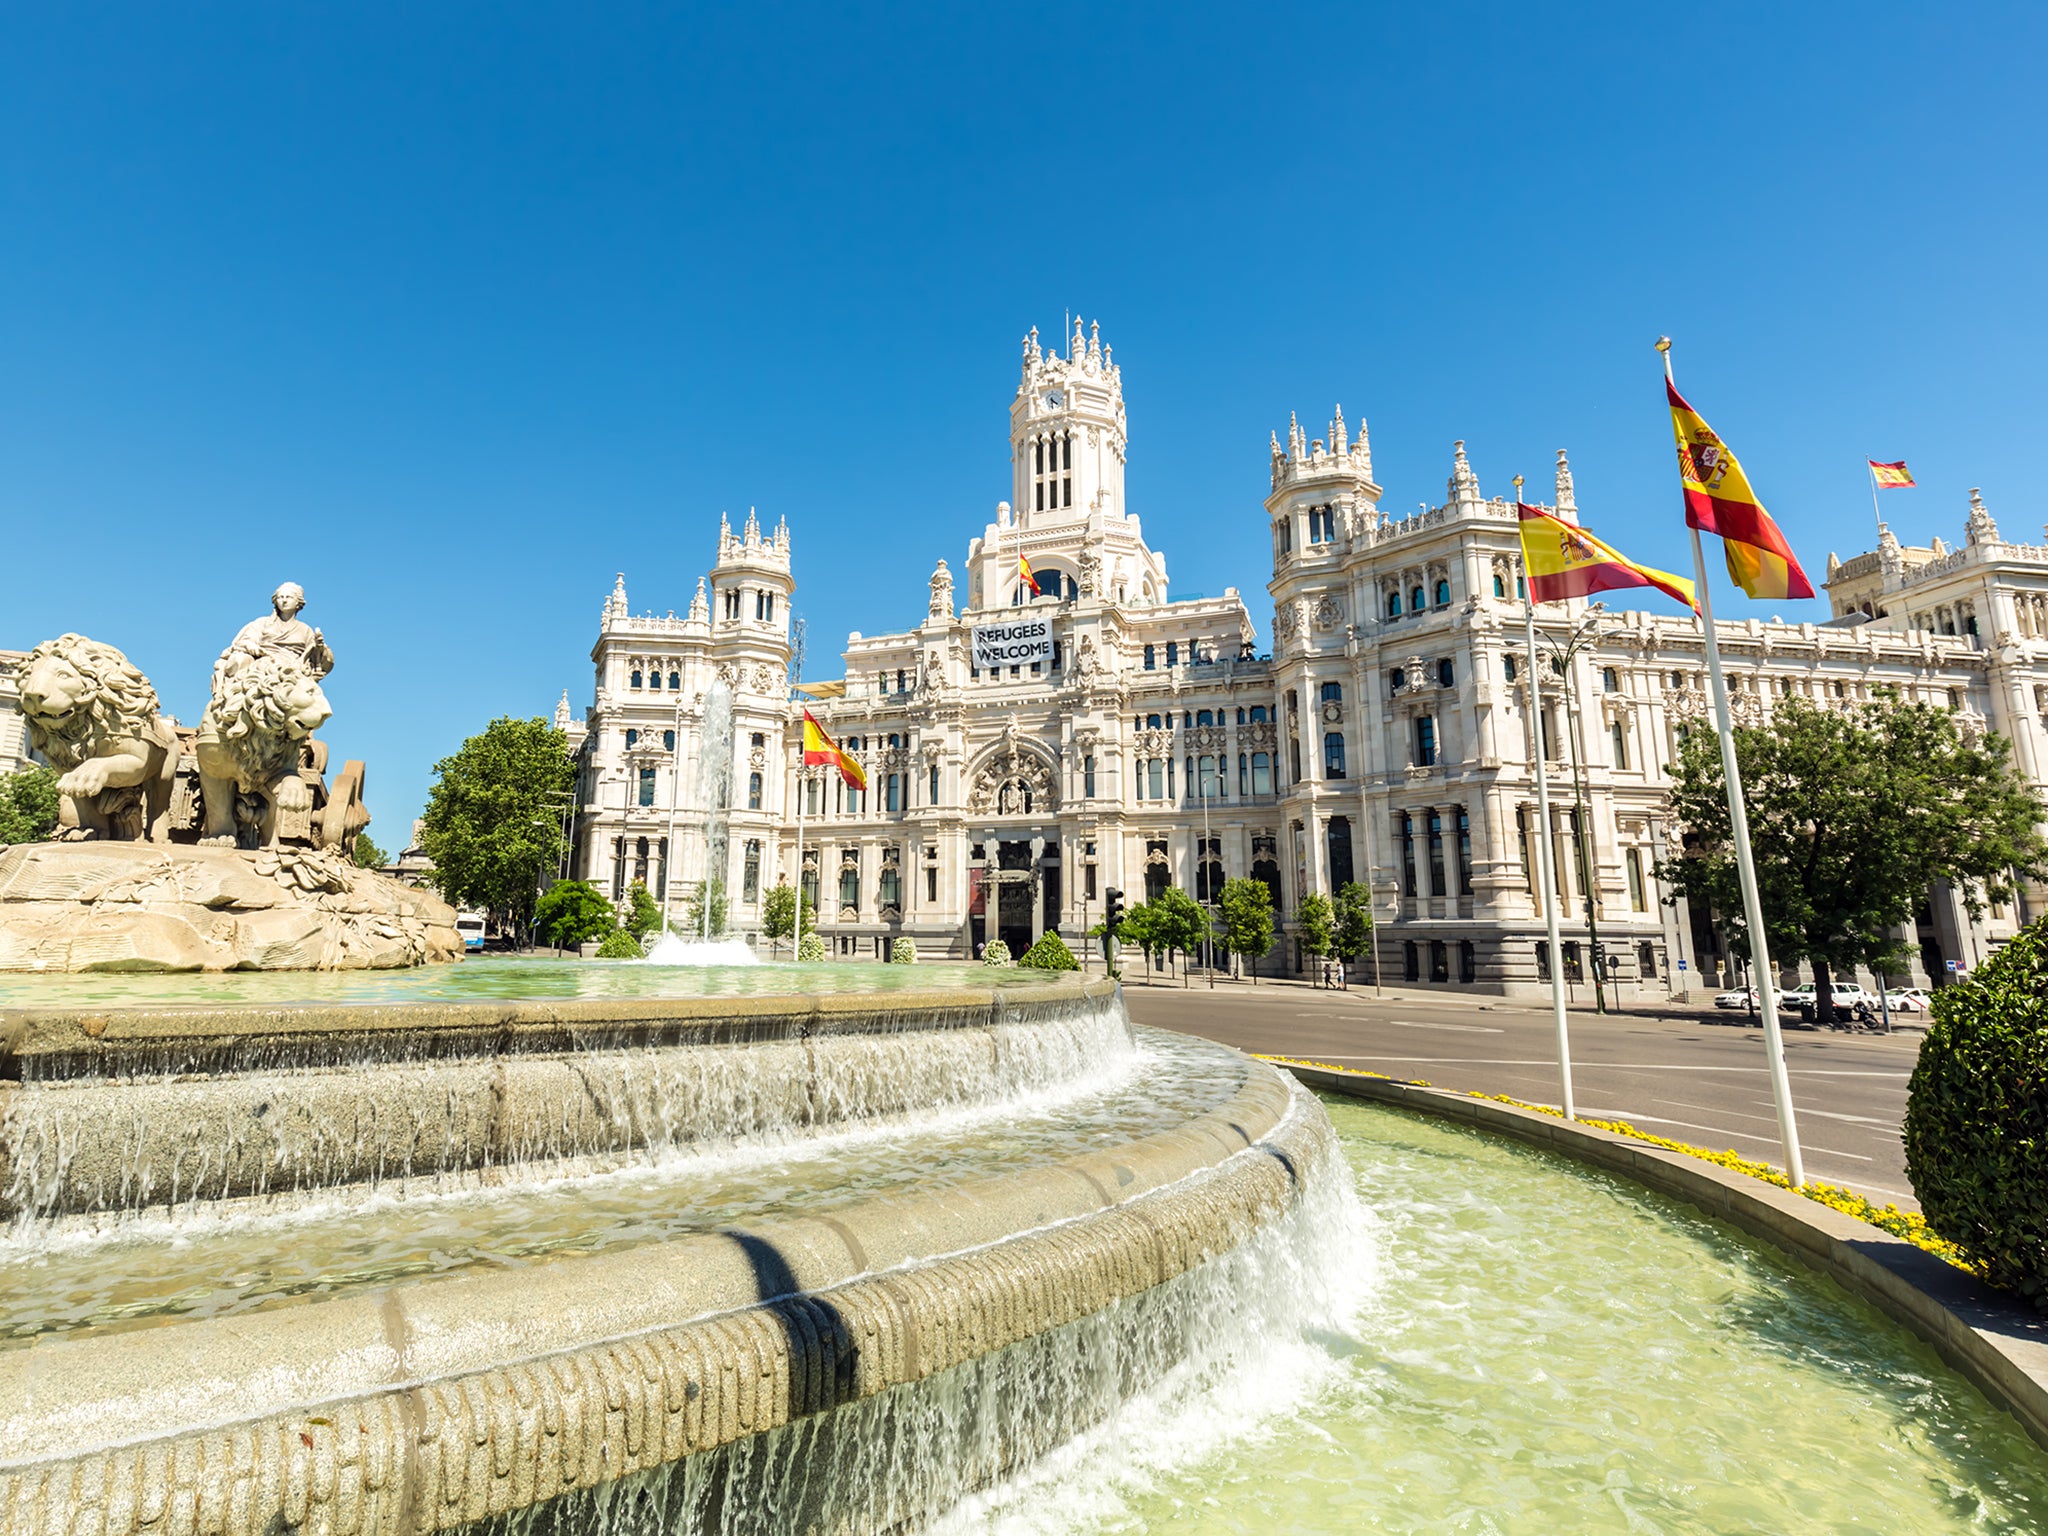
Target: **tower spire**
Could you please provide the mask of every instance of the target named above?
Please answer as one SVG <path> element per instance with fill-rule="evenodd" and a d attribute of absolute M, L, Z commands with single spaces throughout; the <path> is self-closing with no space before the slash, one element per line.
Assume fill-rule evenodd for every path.
<path fill-rule="evenodd" d="M 1555 510 L 1560 519 L 1576 524 L 1578 519 L 1573 478 L 1565 450 L 1561 448 L 1557 452 L 1555 475 Z"/>
<path fill-rule="evenodd" d="M 1483 500 L 1476 476 L 1469 464 L 1464 440 L 1454 442 L 1454 466 L 1448 485 L 1450 503 L 1458 506 L 1475 505 Z"/>

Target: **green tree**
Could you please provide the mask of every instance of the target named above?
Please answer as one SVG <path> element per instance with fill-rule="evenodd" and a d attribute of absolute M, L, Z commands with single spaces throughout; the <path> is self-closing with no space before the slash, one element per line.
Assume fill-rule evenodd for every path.
<path fill-rule="evenodd" d="M 694 938 L 707 935 L 714 940 L 724 935 L 728 918 L 728 901 L 723 881 L 714 879 L 697 884 L 687 900 L 683 929 L 685 937 Z M 706 918 L 707 904 L 709 909 L 708 924 Z"/>
<path fill-rule="evenodd" d="M 1302 900 L 1296 913 L 1297 935 L 1303 954 L 1314 960 L 1330 955 L 1336 934 L 1334 910 L 1328 897 L 1320 893 L 1312 893 Z"/>
<path fill-rule="evenodd" d="M 1218 893 L 1219 918 L 1218 927 L 1227 951 L 1245 957 L 1247 970 L 1256 982 L 1256 960 L 1271 950 L 1275 934 L 1275 923 L 1270 889 L 1263 880 L 1249 878 L 1227 880 Z"/>
<path fill-rule="evenodd" d="M 388 853 L 373 840 L 367 832 L 359 832 L 355 840 L 352 851 L 353 862 L 360 868 L 379 868 L 391 862 Z"/>
<path fill-rule="evenodd" d="M 1792 697 L 1773 701 L 1770 727 L 1740 727 L 1733 733 L 1773 962 L 1806 959 L 1814 968 L 1820 1020 L 1832 1019 L 1831 976 L 1862 963 L 1883 972 L 1904 968 L 1893 930 L 1910 922 L 1931 881 L 1946 880 L 1958 890 L 1973 918 L 1988 900 L 2011 901 L 2014 875 L 2039 876 L 2048 860 L 2040 829 L 2045 807 L 2010 765 L 2009 744 L 1997 735 L 1967 740 L 1950 710 L 1883 697 L 1845 713 Z M 1690 733 L 1672 769 L 1675 811 L 1687 835 L 1684 852 L 1659 870 L 1680 895 L 1709 903 L 1744 956 L 1749 953 L 1718 743 L 1712 730 Z"/>
<path fill-rule="evenodd" d="M 1156 915 L 1157 932 L 1156 941 L 1170 954 L 1177 950 L 1182 958 L 1182 977 L 1184 986 L 1188 984 L 1187 962 L 1210 932 L 1210 920 L 1207 914 L 1184 889 L 1168 885 L 1150 905 Z"/>
<path fill-rule="evenodd" d="M 48 839 L 58 826 L 59 808 L 56 772 L 47 766 L 37 765 L 0 777 L 0 845 L 34 842 Z"/>
<path fill-rule="evenodd" d="M 1122 943 L 1140 948 L 1145 957 L 1149 980 L 1156 956 L 1162 948 L 1158 940 L 1158 914 L 1150 904 L 1140 902 L 1127 907 L 1119 923 L 1115 937 Z"/>
<path fill-rule="evenodd" d="M 628 894 L 629 909 L 622 926 L 638 940 L 644 941 L 649 932 L 663 929 L 662 909 L 655 901 L 643 882 L 635 880 L 631 883 Z"/>
<path fill-rule="evenodd" d="M 605 936 L 618 928 L 617 916 L 611 904 L 592 884 L 579 880 L 562 880 L 549 888 L 539 902 L 536 912 L 539 935 L 549 944 L 559 948 L 572 948 L 584 942 Z"/>
<path fill-rule="evenodd" d="M 796 889 L 783 880 L 769 891 L 763 903 L 763 934 L 772 941 L 792 937 L 796 930 L 798 901 Z M 803 931 L 807 933 L 816 930 L 816 913 L 813 904 L 807 898 L 802 905 Z"/>
<path fill-rule="evenodd" d="M 1369 888 L 1361 882 L 1351 881 L 1345 883 L 1337 893 L 1334 905 L 1334 932 L 1332 946 L 1333 952 L 1348 964 L 1354 963 L 1371 948 L 1374 923 Z"/>
<path fill-rule="evenodd" d="M 571 792 L 576 773 L 563 734 L 544 720 L 501 717 L 438 763 L 423 821 L 421 844 L 435 867 L 434 879 L 444 899 L 456 906 L 488 910 L 520 928 L 527 928 L 543 873 L 557 868 L 565 850 L 560 820 L 561 797 Z"/>

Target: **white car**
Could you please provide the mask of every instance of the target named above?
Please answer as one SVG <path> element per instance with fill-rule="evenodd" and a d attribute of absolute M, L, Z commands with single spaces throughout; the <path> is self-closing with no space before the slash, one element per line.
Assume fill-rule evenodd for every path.
<path fill-rule="evenodd" d="M 1925 990 L 1917 988 L 1888 989 L 1884 998 L 1890 1010 L 1896 1013 L 1927 1013 L 1931 1007 L 1931 998 Z"/>
<path fill-rule="evenodd" d="M 1718 994 L 1713 1000 L 1714 1006 L 1718 1009 L 1748 1010 L 1756 1006 L 1757 996 L 1754 988 L 1743 988 Z"/>

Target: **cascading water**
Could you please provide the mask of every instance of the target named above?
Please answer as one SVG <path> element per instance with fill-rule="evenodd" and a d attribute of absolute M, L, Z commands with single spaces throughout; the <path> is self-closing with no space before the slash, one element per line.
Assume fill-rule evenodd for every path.
<path fill-rule="evenodd" d="M 734 703 L 732 691 L 724 677 L 714 677 L 704 697 L 702 726 L 697 753 L 698 807 L 702 821 L 703 873 L 697 896 L 698 908 L 694 937 L 706 947 L 722 937 L 729 869 L 728 832 L 734 753 Z M 712 959 L 664 963 L 721 963 Z"/>

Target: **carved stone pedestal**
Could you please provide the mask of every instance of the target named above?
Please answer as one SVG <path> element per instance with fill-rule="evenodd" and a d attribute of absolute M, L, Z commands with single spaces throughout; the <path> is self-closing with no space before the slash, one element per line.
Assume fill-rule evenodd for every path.
<path fill-rule="evenodd" d="M 0 850 L 0 972 L 175 971 L 397 968 L 458 958 L 463 950 L 451 908 L 430 893 L 415 890 L 327 851 L 291 848 L 251 851 L 219 847 L 133 842 L 32 843 Z"/>

